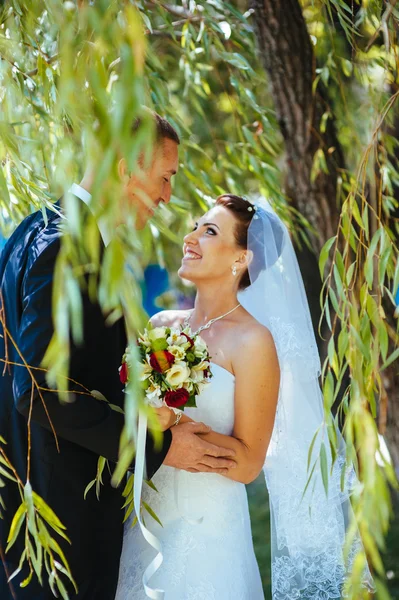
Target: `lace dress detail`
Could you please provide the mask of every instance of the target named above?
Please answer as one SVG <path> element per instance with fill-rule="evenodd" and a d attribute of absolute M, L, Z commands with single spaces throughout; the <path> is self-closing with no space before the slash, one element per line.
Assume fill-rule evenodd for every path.
<path fill-rule="evenodd" d="M 279 317 L 270 317 L 269 327 L 275 342 L 281 369 L 288 369 L 301 379 L 311 379 L 319 376 L 321 371 L 320 359 L 313 331 L 308 329 L 306 323 L 296 322 L 285 322 Z"/>
<path fill-rule="evenodd" d="M 164 560 L 161 566 L 150 582 L 151 587 L 164 589 L 166 600 L 264 600 L 259 570 L 254 553 L 245 484 L 232 481 L 219 475 L 203 473 L 193 474 L 163 465 L 152 479 L 159 493 L 144 485 L 143 499 L 150 505 L 162 522 L 163 528 L 149 516 L 145 515 L 146 525 L 162 543 Z M 197 399 L 197 408 L 187 409 L 186 413 L 193 419 L 207 423 L 216 431 L 231 435 L 234 423 L 234 395 L 235 381 L 233 375 L 218 365 L 212 365 L 213 375 L 211 382 Z M 138 526 L 130 527 L 133 514 L 125 529 L 118 588 L 115 600 L 147 600 L 142 584 L 143 571 L 154 557 L 155 552 L 145 541 Z"/>

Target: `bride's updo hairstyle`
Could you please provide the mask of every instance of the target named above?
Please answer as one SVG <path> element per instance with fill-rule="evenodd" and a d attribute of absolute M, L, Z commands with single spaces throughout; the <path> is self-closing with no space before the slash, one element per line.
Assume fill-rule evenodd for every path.
<path fill-rule="evenodd" d="M 240 279 L 238 290 L 242 291 L 255 282 L 261 272 L 274 264 L 282 252 L 283 238 L 283 232 L 279 223 L 272 214 L 268 215 L 273 239 L 265 241 L 263 227 L 259 218 L 259 227 L 255 226 L 251 227 L 251 248 L 253 252 L 253 257 L 250 265 L 251 277 L 247 268 Z M 248 231 L 253 219 L 258 217 L 257 212 L 263 208 L 257 208 L 245 198 L 231 194 L 223 194 L 216 199 L 216 205 L 224 207 L 230 211 L 236 219 L 235 238 L 238 247 L 244 249 L 248 249 Z M 269 246 L 269 251 L 265 246 Z M 266 259 L 268 263 L 266 266 Z"/>
<path fill-rule="evenodd" d="M 225 207 L 233 214 L 236 220 L 235 239 L 239 248 L 247 249 L 248 239 L 248 229 L 255 213 L 254 205 L 242 197 L 231 194 L 223 194 L 216 199 L 216 205 Z M 264 261 L 258 259 L 259 264 L 257 264 L 257 258 L 255 252 L 253 258 L 251 265 L 251 271 L 252 279 L 255 280 L 261 271 L 265 268 Z M 239 290 L 243 290 L 250 286 L 251 282 L 248 269 L 247 268 L 241 277 L 239 284 Z M 257 253 L 259 257 L 263 257 L 263 253 Z"/>

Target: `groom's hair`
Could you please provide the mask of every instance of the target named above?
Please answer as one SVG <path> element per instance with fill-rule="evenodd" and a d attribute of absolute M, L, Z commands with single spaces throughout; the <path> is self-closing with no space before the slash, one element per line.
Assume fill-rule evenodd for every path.
<path fill-rule="evenodd" d="M 162 140 L 166 138 L 171 140 L 175 142 L 176 144 L 180 145 L 180 138 L 177 132 L 173 126 L 169 122 L 169 121 L 152 110 L 146 109 L 145 112 L 147 115 L 154 119 L 155 123 L 155 127 L 156 141 Z M 143 123 L 145 116 L 140 116 L 135 119 L 132 126 L 132 133 L 136 133 L 140 128 Z"/>

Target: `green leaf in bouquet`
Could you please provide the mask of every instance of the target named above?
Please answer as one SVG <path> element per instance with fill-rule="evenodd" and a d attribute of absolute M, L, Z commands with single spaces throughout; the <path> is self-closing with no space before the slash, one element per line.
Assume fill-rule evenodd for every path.
<path fill-rule="evenodd" d="M 196 358 L 194 354 L 195 353 L 189 352 L 186 353 L 186 358 L 188 362 L 192 363 L 194 362 Z"/>
<path fill-rule="evenodd" d="M 139 345 L 138 349 L 139 353 L 139 357 L 142 362 L 146 361 L 147 349 L 144 347 L 140 345 Z"/>
<path fill-rule="evenodd" d="M 185 408 L 189 408 L 193 407 L 196 408 L 196 397 L 195 395 L 191 395 L 186 403 L 186 404 L 182 407 L 184 411 Z"/>
<path fill-rule="evenodd" d="M 165 350 L 168 348 L 168 344 L 166 340 L 163 338 L 158 338 L 152 342 L 152 348 L 154 352 L 161 350 Z"/>

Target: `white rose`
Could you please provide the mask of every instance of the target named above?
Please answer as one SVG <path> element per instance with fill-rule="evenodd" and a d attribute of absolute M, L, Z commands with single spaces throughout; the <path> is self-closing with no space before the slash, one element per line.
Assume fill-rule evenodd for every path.
<path fill-rule="evenodd" d="M 153 342 L 154 341 L 162 338 L 166 339 L 165 332 L 165 328 L 161 327 L 156 327 L 148 332 L 148 336 L 149 340 Z"/>
<path fill-rule="evenodd" d="M 186 389 L 190 394 L 194 391 L 194 384 L 190 381 L 186 382 L 185 382 L 182 387 Z"/>
<path fill-rule="evenodd" d="M 177 361 L 181 361 L 185 356 L 185 349 L 180 346 L 173 345 L 168 347 L 168 351 L 175 357 Z"/>
<path fill-rule="evenodd" d="M 201 394 L 204 389 L 205 389 L 209 382 L 208 380 L 204 380 L 204 381 L 197 384 L 198 392 L 198 394 Z"/>
<path fill-rule="evenodd" d="M 140 363 L 138 368 L 139 372 L 139 380 L 142 381 L 146 380 L 151 375 L 152 371 L 152 367 L 148 363 Z"/>
<path fill-rule="evenodd" d="M 203 370 L 199 370 L 191 369 L 190 377 L 194 383 L 199 383 L 203 381 L 204 379 L 204 372 Z"/>
<path fill-rule="evenodd" d="M 203 339 L 199 336 L 195 339 L 194 348 L 194 353 L 196 357 L 200 357 L 204 355 L 207 351 L 207 345 Z"/>
<path fill-rule="evenodd" d="M 210 362 L 206 360 L 204 360 L 199 363 L 199 364 L 192 367 L 192 371 L 203 371 L 209 368 L 210 364 Z"/>
<path fill-rule="evenodd" d="M 173 387 L 179 387 L 189 378 L 190 374 L 190 370 L 185 363 L 179 362 L 173 365 L 167 372 L 165 378 L 168 384 Z"/>

